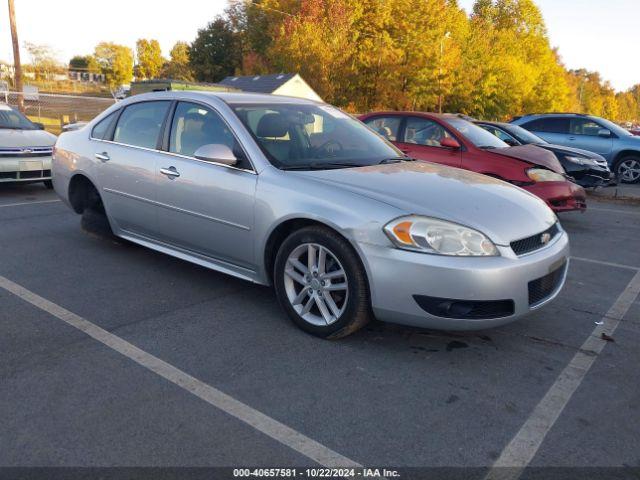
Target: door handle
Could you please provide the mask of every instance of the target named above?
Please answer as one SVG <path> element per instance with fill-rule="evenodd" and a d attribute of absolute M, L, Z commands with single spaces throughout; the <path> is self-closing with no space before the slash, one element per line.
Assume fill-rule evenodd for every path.
<path fill-rule="evenodd" d="M 95 158 L 103 162 L 109 161 L 110 159 L 109 154 L 108 156 L 107 152 L 103 152 L 101 153 L 95 153 Z"/>
<path fill-rule="evenodd" d="M 160 169 L 160 173 L 170 178 L 173 178 L 180 177 L 180 173 L 172 166 L 173 167 L 166 168 L 162 168 Z"/>

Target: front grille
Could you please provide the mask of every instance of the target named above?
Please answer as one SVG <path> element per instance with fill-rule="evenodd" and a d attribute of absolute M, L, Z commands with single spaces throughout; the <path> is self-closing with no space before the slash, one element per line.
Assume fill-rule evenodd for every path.
<path fill-rule="evenodd" d="M 0 157 L 12 157 L 25 158 L 46 157 L 52 155 L 53 147 L 47 146 L 49 147 L 6 147 L 0 148 Z"/>
<path fill-rule="evenodd" d="M 566 261 L 558 268 L 545 276 L 529 282 L 528 286 L 529 302 L 530 306 L 536 305 L 549 297 L 556 291 L 562 280 L 565 273 Z"/>
<path fill-rule="evenodd" d="M 24 171 L 20 172 L 20 178 L 23 179 L 27 179 L 42 178 L 43 176 L 43 171 L 41 170 L 37 170 L 33 171 Z"/>
<path fill-rule="evenodd" d="M 439 298 L 420 295 L 414 295 L 414 299 L 423 310 L 432 315 L 445 318 L 470 319 L 487 319 L 507 317 L 514 314 L 514 300 L 480 301 L 460 300 L 443 298 Z"/>
<path fill-rule="evenodd" d="M 0 179 L 16 179 L 17 177 L 17 173 L 15 172 L 0 172 Z"/>
<path fill-rule="evenodd" d="M 545 246 L 559 234 L 560 232 L 557 221 L 554 225 L 545 231 L 527 238 L 511 242 L 510 246 L 516 255 L 520 256 L 537 250 Z"/>

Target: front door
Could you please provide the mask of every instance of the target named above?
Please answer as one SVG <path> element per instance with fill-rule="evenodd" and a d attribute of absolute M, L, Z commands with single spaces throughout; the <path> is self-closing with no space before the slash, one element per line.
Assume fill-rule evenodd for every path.
<path fill-rule="evenodd" d="M 257 177 L 245 156 L 230 128 L 217 112 L 203 105 L 187 102 L 178 102 L 170 128 L 168 152 L 159 153 L 157 179 L 159 208 L 158 213 L 159 239 L 185 250 L 236 266 L 254 270 L 256 262 L 253 253 L 253 226 L 254 204 Z M 232 149 L 240 161 L 236 168 L 196 159 L 193 155 L 199 147 L 208 144 L 223 144 Z"/>
<path fill-rule="evenodd" d="M 586 118 L 572 118 L 570 122 L 571 135 L 569 136 L 570 146 L 594 152 L 604 156 L 609 156 L 613 146 L 613 140 L 611 136 L 599 136 L 600 132 L 607 129 L 590 119 Z"/>
<path fill-rule="evenodd" d="M 460 167 L 462 158 L 460 149 L 453 149 L 442 146 L 440 142 L 445 138 L 453 138 L 451 134 L 441 125 L 433 120 L 417 117 L 408 117 L 401 135 L 400 141 L 395 144 L 406 154 L 412 158 L 438 163 L 455 167 Z"/>
<path fill-rule="evenodd" d="M 156 151 L 165 118 L 169 110 L 170 101 L 150 101 L 128 105 L 118 119 L 112 139 L 93 141 L 94 155 L 99 164 L 98 173 L 102 199 L 109 217 L 116 228 L 131 233 L 147 236 L 154 236 L 157 227 L 156 214 L 156 186 L 155 182 L 156 168 Z M 91 137 L 100 136 L 99 128 L 103 124 L 98 124 Z"/>

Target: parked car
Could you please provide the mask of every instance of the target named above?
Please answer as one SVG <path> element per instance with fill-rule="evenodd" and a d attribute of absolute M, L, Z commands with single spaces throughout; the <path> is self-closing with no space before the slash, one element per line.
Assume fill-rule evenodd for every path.
<path fill-rule="evenodd" d="M 551 152 L 532 145 L 511 147 L 504 142 L 480 127 L 454 114 L 437 114 L 417 112 L 378 112 L 364 115 L 360 117 L 367 125 L 390 141 L 410 157 L 474 171 L 500 179 L 518 186 L 540 197 L 556 212 L 586 209 L 586 194 L 583 188 L 570 181 L 567 177 L 562 166 Z"/>
<path fill-rule="evenodd" d="M 21 113 L 7 105 L 0 104 L 0 183 L 7 182 L 43 182 L 47 188 L 53 188 L 51 180 L 51 160 L 53 146 L 56 140 L 56 136 L 43 130 L 44 127 L 40 124 L 32 122 Z"/>
<path fill-rule="evenodd" d="M 640 136 L 640 127 L 634 127 L 629 130 L 629 131 L 632 135 L 636 136 Z"/>
<path fill-rule="evenodd" d="M 511 146 L 532 144 L 551 151 L 561 163 L 565 171 L 574 182 L 584 187 L 596 187 L 609 185 L 615 182 L 615 175 L 611 173 L 605 158 L 595 153 L 580 149 L 551 144 L 534 134 L 516 125 L 508 123 L 481 121 L 475 121 L 476 125 L 480 126 Z"/>
<path fill-rule="evenodd" d="M 525 115 L 514 119 L 511 123 L 518 125 L 536 134 L 550 143 L 578 148 L 597 153 L 606 158 L 612 170 L 616 175 L 619 181 L 626 183 L 640 183 L 640 138 L 633 135 L 628 131 L 612 122 L 602 118 L 590 115 L 563 113 Z"/>
<path fill-rule="evenodd" d="M 299 327 L 315 335 L 336 339 L 357 330 L 374 315 L 382 320 L 442 329 L 480 329 L 508 323 L 546 304 L 558 294 L 566 276 L 569 254 L 568 238 L 551 210 L 538 198 L 505 182 L 459 169 L 408 160 L 401 152 L 355 119 L 326 104 L 296 98 L 242 93 L 158 92 L 131 97 L 109 108 L 85 127 L 59 136 L 54 155 L 53 167 L 55 192 L 81 217 L 85 229 L 115 235 L 182 259 L 260 284 L 272 284 L 283 309 Z"/>

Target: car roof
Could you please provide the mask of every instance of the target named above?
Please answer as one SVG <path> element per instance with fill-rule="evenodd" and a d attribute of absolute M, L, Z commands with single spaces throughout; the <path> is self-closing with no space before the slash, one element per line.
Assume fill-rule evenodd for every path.
<path fill-rule="evenodd" d="M 296 97 L 256 93 L 242 92 L 220 92 L 193 90 L 176 90 L 172 91 L 152 92 L 131 96 L 126 99 L 127 104 L 147 100 L 156 100 L 163 99 L 168 100 L 180 98 L 201 99 L 199 100 L 216 99 L 228 103 L 263 104 L 275 104 L 273 103 L 288 104 L 317 105 L 323 103 L 312 100 Z"/>

